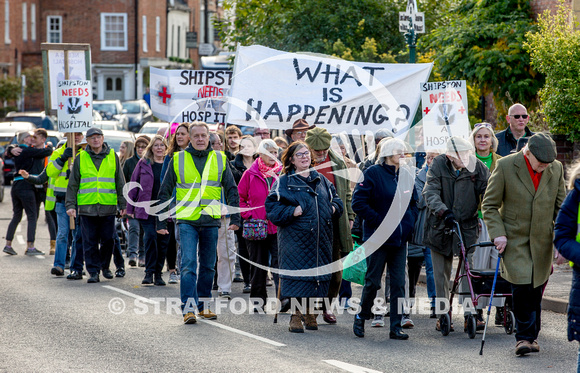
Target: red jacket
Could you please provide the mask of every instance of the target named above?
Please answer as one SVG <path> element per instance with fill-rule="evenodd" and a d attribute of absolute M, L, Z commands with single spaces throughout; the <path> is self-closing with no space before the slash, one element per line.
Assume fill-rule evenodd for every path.
<path fill-rule="evenodd" d="M 258 219 L 267 220 L 267 215 L 264 205 L 271 188 L 269 188 L 265 179 L 259 170 L 258 164 L 258 160 L 256 159 L 250 168 L 244 172 L 239 184 L 238 189 L 240 200 L 241 215 L 243 219 Z M 277 234 L 277 227 L 268 220 L 268 234 Z M 244 211 L 244 209 L 253 208 L 258 207 L 255 209 Z"/>

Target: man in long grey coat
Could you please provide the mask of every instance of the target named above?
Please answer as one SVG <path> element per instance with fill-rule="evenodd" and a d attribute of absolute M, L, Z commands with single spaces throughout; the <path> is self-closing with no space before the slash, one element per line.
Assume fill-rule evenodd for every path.
<path fill-rule="evenodd" d="M 527 146 L 518 153 L 499 159 L 491 177 L 482 205 L 483 217 L 491 237 L 503 258 L 501 264 L 501 276 L 512 284 L 513 310 L 516 321 L 516 355 L 522 355 L 532 352 L 539 352 L 539 346 L 537 342 L 541 321 L 540 317 L 542 292 L 550 274 L 553 255 L 553 239 L 554 221 L 565 196 L 565 188 L 562 164 L 556 160 L 556 145 L 548 134 L 538 132 L 530 138 Z"/>

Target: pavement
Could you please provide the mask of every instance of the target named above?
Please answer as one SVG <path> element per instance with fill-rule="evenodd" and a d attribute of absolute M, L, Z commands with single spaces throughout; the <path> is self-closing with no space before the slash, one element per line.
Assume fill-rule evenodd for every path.
<path fill-rule="evenodd" d="M 544 294 L 542 304 L 542 309 L 565 314 L 567 310 L 569 295 L 571 287 L 572 275 L 573 270 L 567 263 L 560 265 L 553 264 L 553 272 L 548 281 Z M 419 281 L 420 283 L 425 284 L 426 282 L 424 268 L 420 274 Z M 458 258 L 455 258 L 453 265 L 452 276 L 454 276 L 458 263 Z"/>

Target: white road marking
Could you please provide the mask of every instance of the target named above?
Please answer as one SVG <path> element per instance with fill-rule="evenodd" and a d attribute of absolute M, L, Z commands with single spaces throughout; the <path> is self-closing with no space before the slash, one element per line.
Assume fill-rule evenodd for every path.
<path fill-rule="evenodd" d="M 160 302 L 158 301 L 153 300 L 140 296 L 134 294 L 124 290 L 111 286 L 107 285 L 103 285 L 103 287 L 117 292 L 134 298 L 146 303 L 155 304 L 160 304 Z"/>
<path fill-rule="evenodd" d="M 221 324 L 215 321 L 204 320 L 198 319 L 198 321 L 203 323 L 227 330 L 259 341 L 270 344 L 277 347 L 283 347 L 287 345 L 262 337 L 231 327 Z"/>
<path fill-rule="evenodd" d="M 324 362 L 328 364 L 342 369 L 349 372 L 356 373 L 383 373 L 380 371 L 378 371 L 363 367 L 358 366 L 340 361 L 336 360 L 321 360 Z"/>
<path fill-rule="evenodd" d="M 43 260 L 46 259 L 44 255 L 37 255 L 35 256 L 38 260 L 39 259 Z"/>
<path fill-rule="evenodd" d="M 22 235 L 18 234 L 17 236 L 16 234 L 16 239 L 19 244 L 24 245 L 26 244 L 25 240 L 23 239 Z"/>
<path fill-rule="evenodd" d="M 203 320 L 198 318 L 198 321 L 207 324 L 241 335 L 272 345 L 278 347 L 283 347 L 287 345 L 259 336 L 231 327 L 218 323 L 214 321 Z M 107 285 L 103 285 L 103 287 L 117 292 L 140 300 L 146 302 L 155 304 L 159 304 L 159 302 L 155 301 L 136 295 L 124 290 L 111 286 Z"/>

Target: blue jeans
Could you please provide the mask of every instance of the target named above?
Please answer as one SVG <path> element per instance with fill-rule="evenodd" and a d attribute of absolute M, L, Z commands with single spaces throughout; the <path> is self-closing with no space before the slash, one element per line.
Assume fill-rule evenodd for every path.
<path fill-rule="evenodd" d="M 75 228 L 73 238 L 73 242 L 71 252 L 71 264 L 70 269 L 77 272 L 82 273 L 83 269 L 84 261 L 84 256 L 82 235 L 82 231 L 80 225 L 80 218 L 77 217 L 75 224 Z"/>
<path fill-rule="evenodd" d="M 141 258 L 140 247 L 140 230 L 141 230 L 139 222 L 136 218 L 128 218 L 128 226 L 127 249 L 127 257 L 131 259 L 137 259 L 138 251 Z"/>
<path fill-rule="evenodd" d="M 433 267 L 431 257 L 431 251 L 428 247 L 423 247 L 424 260 L 425 264 L 426 279 L 428 296 L 431 301 L 431 307 L 435 307 L 436 290 L 433 271 Z"/>
<path fill-rule="evenodd" d="M 217 251 L 218 227 L 201 227 L 195 226 L 185 223 L 178 223 L 181 252 L 181 276 L 180 289 L 183 313 L 194 312 L 195 306 L 201 311 L 205 308 L 203 302 L 200 303 L 199 298 L 210 298 L 215 270 Z M 198 256 L 199 258 L 199 276 L 197 272 L 198 264 Z"/>
<path fill-rule="evenodd" d="M 68 248 L 69 230 L 69 217 L 66 212 L 65 202 L 56 202 L 55 206 L 55 210 L 57 217 L 57 224 L 58 224 L 55 249 L 54 266 L 57 267 L 64 268 L 65 266 L 66 256 Z"/>

